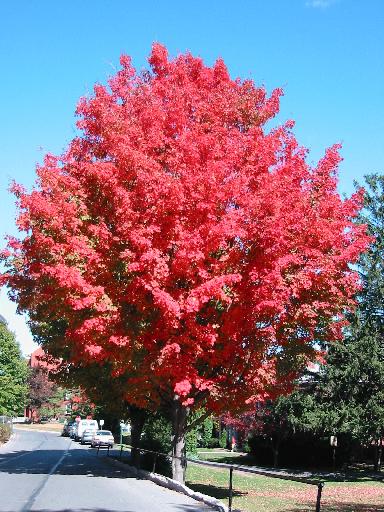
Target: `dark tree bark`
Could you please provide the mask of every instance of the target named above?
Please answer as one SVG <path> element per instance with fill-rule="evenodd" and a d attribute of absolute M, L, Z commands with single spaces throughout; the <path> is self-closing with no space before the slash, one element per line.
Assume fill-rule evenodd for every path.
<path fill-rule="evenodd" d="M 131 458 L 133 466 L 139 466 L 140 453 L 138 449 L 140 446 L 141 436 L 145 422 L 147 418 L 147 411 L 132 405 L 128 406 L 130 416 L 131 428 L 131 441 L 132 447 Z"/>
<path fill-rule="evenodd" d="M 374 461 L 374 471 L 376 472 L 380 472 L 381 470 L 382 450 L 382 438 L 378 439 L 380 440 L 376 440 L 375 446 Z"/>
<path fill-rule="evenodd" d="M 185 436 L 187 428 L 187 421 L 189 409 L 181 404 L 179 397 L 175 396 L 172 407 L 172 478 L 180 483 L 184 483 L 187 464 L 185 457 L 186 456 L 185 443 Z"/>
<path fill-rule="evenodd" d="M 273 466 L 274 468 L 278 468 L 279 462 L 279 455 L 280 441 L 281 441 L 279 438 L 271 437 L 271 444 L 273 455 Z"/>

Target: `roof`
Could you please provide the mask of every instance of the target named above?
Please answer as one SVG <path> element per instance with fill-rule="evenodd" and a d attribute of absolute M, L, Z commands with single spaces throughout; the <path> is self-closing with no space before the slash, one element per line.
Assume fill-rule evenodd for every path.
<path fill-rule="evenodd" d="M 48 361 L 47 359 L 47 355 L 41 347 L 39 347 L 31 354 L 29 362 L 29 366 L 33 368 L 39 367 L 49 371 L 55 369 L 56 367 L 57 366 L 53 363 Z"/>

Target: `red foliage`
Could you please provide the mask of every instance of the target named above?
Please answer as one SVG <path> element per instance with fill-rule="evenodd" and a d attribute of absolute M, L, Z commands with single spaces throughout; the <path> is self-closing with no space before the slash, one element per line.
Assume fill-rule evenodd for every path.
<path fill-rule="evenodd" d="M 230 427 L 234 429 L 243 435 L 247 435 L 253 431 L 260 431 L 263 427 L 262 419 L 257 416 L 254 406 L 253 410 L 247 411 L 240 415 L 233 416 L 229 413 L 224 414 L 220 419 L 226 427 Z"/>
<path fill-rule="evenodd" d="M 77 109 L 81 134 L 72 141 L 66 153 L 59 158 L 49 155 L 37 170 L 38 182 L 30 194 L 16 184 L 13 188 L 19 202 L 18 228 L 27 235 L 20 240 L 11 239 L 3 256 L 9 267 L 2 280 L 10 286 L 21 310 L 28 311 L 35 327 L 50 352 L 71 362 L 110 362 L 115 376 L 127 375 L 127 399 L 146 406 L 178 392 L 186 405 L 201 402 L 217 412 L 260 400 L 294 376 L 297 361 L 305 362 L 315 357 L 314 340 L 338 338 L 342 324 L 342 313 L 353 306 L 352 297 L 358 286 L 356 275 L 349 267 L 368 242 L 363 229 L 351 223 L 361 205 L 361 193 L 343 201 L 336 190 L 336 172 L 340 159 L 338 146 L 332 146 L 314 169 L 306 163 L 306 150 L 299 146 L 292 132 L 292 121 L 267 132 L 262 126 L 278 112 L 281 89 L 274 90 L 270 96 L 250 81 L 231 80 L 223 62 L 219 59 L 211 69 L 188 53 L 169 61 L 165 47 L 155 44 L 149 59 L 151 71 L 137 75 L 126 55 L 121 58 L 122 69 L 109 81 L 109 86 L 96 85 L 93 97 L 81 99 Z M 59 322 L 61 335 L 45 334 L 44 321 Z"/>

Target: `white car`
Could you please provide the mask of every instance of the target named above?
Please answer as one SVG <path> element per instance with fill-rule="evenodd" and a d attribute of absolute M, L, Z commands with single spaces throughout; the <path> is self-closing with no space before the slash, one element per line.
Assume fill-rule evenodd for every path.
<path fill-rule="evenodd" d="M 99 428 L 98 422 L 95 420 L 87 419 L 83 419 L 85 420 L 78 420 L 76 428 L 75 437 L 74 437 L 76 441 L 80 441 L 85 430 L 91 430 L 94 432 L 98 430 Z"/>
<path fill-rule="evenodd" d="M 106 446 L 110 448 L 112 448 L 114 444 L 114 438 L 111 431 L 107 430 L 99 430 L 94 433 L 91 443 L 92 448 L 93 447 L 99 446 Z"/>

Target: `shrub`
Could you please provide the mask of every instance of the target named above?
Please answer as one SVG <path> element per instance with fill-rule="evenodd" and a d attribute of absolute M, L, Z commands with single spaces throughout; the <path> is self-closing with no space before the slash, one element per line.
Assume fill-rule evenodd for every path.
<path fill-rule="evenodd" d="M 207 443 L 206 447 L 209 448 L 216 448 L 220 447 L 220 442 L 219 438 L 210 438 Z"/>
<path fill-rule="evenodd" d="M 143 437 L 141 443 L 141 447 L 145 449 L 162 453 L 169 453 L 171 450 L 171 426 L 169 421 L 160 414 L 154 414 L 149 416 L 144 428 Z M 158 455 L 157 458 L 155 471 L 165 476 L 172 476 L 171 462 L 167 457 Z M 140 458 L 140 464 L 141 468 L 149 471 L 153 471 L 153 466 L 155 455 L 150 453 L 143 453 Z"/>
<path fill-rule="evenodd" d="M 187 432 L 186 437 L 186 451 L 187 457 L 190 456 L 195 456 L 197 453 L 198 440 L 197 439 L 197 430 L 196 428 Z"/>
<path fill-rule="evenodd" d="M 251 451 L 251 450 L 248 439 L 246 439 L 242 444 L 242 446 L 241 447 L 243 452 L 250 453 Z"/>
<path fill-rule="evenodd" d="M 8 441 L 11 435 L 11 429 L 10 425 L 6 424 L 0 424 L 0 444 Z"/>
<path fill-rule="evenodd" d="M 219 444 L 221 448 L 226 448 L 227 446 L 227 431 L 224 429 L 220 435 Z"/>
<path fill-rule="evenodd" d="M 198 433 L 199 440 L 198 441 L 200 447 L 208 447 L 209 443 L 212 438 L 213 430 L 213 422 L 211 418 L 206 418 L 202 424 L 200 425 Z"/>
<path fill-rule="evenodd" d="M 164 453 L 170 453 L 172 448 L 171 445 L 171 437 L 172 429 L 170 421 L 166 419 L 163 415 L 157 413 L 149 416 L 145 425 L 141 446 L 144 449 Z M 193 456 L 197 454 L 197 429 L 192 429 L 186 433 L 186 452 L 187 456 Z M 157 455 L 155 471 L 166 476 L 171 476 L 171 461 L 167 457 Z M 152 453 L 143 453 L 140 459 L 141 468 L 147 470 L 152 471 L 155 457 Z"/>

